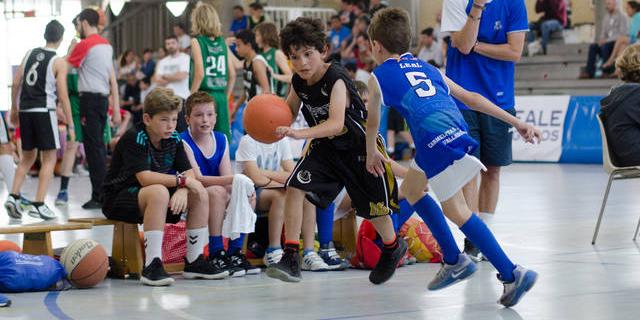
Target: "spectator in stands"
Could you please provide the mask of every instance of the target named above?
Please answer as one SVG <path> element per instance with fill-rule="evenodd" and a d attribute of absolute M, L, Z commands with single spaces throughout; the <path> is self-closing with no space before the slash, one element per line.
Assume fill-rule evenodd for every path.
<path fill-rule="evenodd" d="M 343 50 L 341 52 L 341 57 L 343 61 L 355 61 L 357 68 L 362 70 L 371 71 L 373 62 L 371 55 L 371 51 L 369 42 L 369 38 L 367 33 L 364 32 L 359 34 L 351 44 Z"/>
<path fill-rule="evenodd" d="M 367 8 L 364 2 L 360 1 L 359 1 L 355 3 L 353 7 L 353 12 L 356 17 L 357 18 L 361 17 L 368 16 Z"/>
<path fill-rule="evenodd" d="M 191 45 L 191 39 L 189 35 L 185 33 L 185 28 L 184 24 L 180 23 L 178 23 L 173 26 L 173 31 L 176 38 L 178 42 L 180 51 L 187 53 L 188 52 Z"/>
<path fill-rule="evenodd" d="M 640 30 L 640 4 L 634 0 L 629 0 L 626 7 L 627 14 L 631 19 L 628 34 L 624 36 L 619 37 L 616 41 L 612 52 L 609 58 L 602 66 L 602 70 L 613 68 L 616 60 L 621 54 L 628 45 L 636 43 L 638 41 L 638 37 Z M 612 76 L 613 74 L 602 75 L 605 76 Z"/>
<path fill-rule="evenodd" d="M 162 47 L 158 48 L 158 49 L 156 53 L 156 61 L 158 61 L 166 57 L 166 50 Z"/>
<path fill-rule="evenodd" d="M 141 64 L 140 67 L 141 76 L 137 77 L 140 79 L 153 76 L 153 74 L 155 70 L 156 63 L 153 59 L 153 52 L 150 48 L 146 48 L 143 52 L 143 59 Z"/>
<path fill-rule="evenodd" d="M 528 24 L 525 0 L 475 0 L 471 5 L 470 11 L 465 11 L 470 1 L 464 0 L 449 0 L 444 2 L 442 18 L 442 32 L 451 32 L 450 46 L 447 53 L 446 76 L 466 89 L 479 93 L 509 113 L 515 114 L 515 93 L 514 84 L 515 64 L 521 57 Z M 474 154 L 488 169 L 480 174 L 481 180 L 479 189 L 476 179 L 472 179 L 463 189 L 464 196 L 470 209 L 474 212 L 480 212 L 480 218 L 487 224 L 495 212 L 499 195 L 501 167 L 512 163 L 512 135 L 510 126 L 499 120 L 471 110 L 462 102 L 454 99 L 469 126 L 469 134 L 480 143 Z M 480 252 L 470 241 L 465 240 L 465 252 L 477 262 L 483 258 Z"/>
<path fill-rule="evenodd" d="M 370 22 L 368 16 L 357 17 L 350 34 L 347 38 L 342 41 L 341 46 L 341 52 L 348 48 L 347 47 L 351 46 L 352 47 L 356 45 L 357 37 L 363 33 L 366 33 Z M 342 63 L 344 64 L 355 61 L 355 59 L 349 59 L 345 60 L 346 57 L 342 56 Z"/>
<path fill-rule="evenodd" d="M 371 0 L 370 2 L 369 9 L 369 13 L 371 17 L 373 17 L 376 11 L 383 9 L 387 7 L 388 7 L 388 2 L 384 0 Z"/>
<path fill-rule="evenodd" d="M 126 83 L 122 100 L 120 104 L 123 109 L 131 113 L 133 120 L 133 124 L 139 123 L 142 119 L 142 105 L 140 99 L 140 89 L 137 78 L 131 74 L 127 76 Z"/>
<path fill-rule="evenodd" d="M 431 64 L 439 68 L 443 66 L 443 54 L 442 47 L 440 43 L 436 38 L 434 34 L 434 28 L 428 27 L 422 31 L 419 37 L 419 44 L 418 51 L 416 55 L 418 58 Z"/>
<path fill-rule="evenodd" d="M 618 8 L 618 0 L 606 0 L 605 6 L 607 11 L 603 21 L 601 33 L 596 43 L 592 43 L 589 48 L 588 60 L 585 69 L 581 72 L 580 77 L 581 79 L 594 78 L 596 70 L 596 63 L 598 56 L 606 62 L 612 54 L 615 43 L 618 38 L 624 36 L 628 33 L 628 22 L 627 18 Z M 611 67 L 602 71 L 606 74 L 611 73 L 614 71 Z"/>
<path fill-rule="evenodd" d="M 176 36 L 170 36 L 165 39 L 165 44 L 168 55 L 157 63 L 156 69 L 152 81 L 156 86 L 165 87 L 172 89 L 174 94 L 183 100 L 187 99 L 190 93 L 189 84 L 190 56 L 180 51 L 178 42 Z M 185 130 L 187 126 L 183 115 L 183 111 L 180 110 L 176 131 L 181 132 Z"/>
<path fill-rule="evenodd" d="M 356 16 L 353 9 L 354 5 L 353 0 L 341 0 L 341 9 L 338 14 L 343 25 L 350 29 L 352 28 L 355 22 Z"/>
<path fill-rule="evenodd" d="M 340 16 L 336 15 L 331 17 L 330 22 L 331 27 L 328 38 L 329 50 L 329 56 L 327 60 L 329 61 L 333 60 L 340 61 L 340 50 L 342 42 L 349 37 L 351 33 L 350 29 L 346 27 L 341 23 Z"/>
<path fill-rule="evenodd" d="M 620 79 L 625 83 L 612 90 L 610 94 L 601 101 L 602 110 L 600 114 L 602 118 L 608 140 L 609 149 L 613 163 L 618 166 L 640 166 L 640 44 L 636 44 L 626 48 L 620 58 L 617 59 L 616 66 Z"/>
<path fill-rule="evenodd" d="M 529 26 L 530 31 L 527 36 L 529 55 L 536 55 L 542 48 L 542 54 L 547 55 L 547 44 L 549 43 L 552 33 L 562 31 L 567 22 L 567 10 L 565 0 L 537 0 L 535 7 L 536 13 L 543 13 L 542 17 L 536 22 L 530 23 Z M 535 42 L 536 33 L 538 33 L 541 38 L 540 42 Z"/>
<path fill-rule="evenodd" d="M 235 36 L 239 32 L 243 30 L 247 30 L 249 27 L 249 17 L 245 15 L 244 9 L 241 5 L 237 5 L 233 7 L 233 20 L 230 27 L 230 36 Z"/>
<path fill-rule="evenodd" d="M 263 5 L 257 2 L 253 3 L 249 5 L 250 10 L 249 25 L 249 29 L 252 30 L 260 23 L 265 21 L 266 19 L 264 15 L 264 9 Z"/>
<path fill-rule="evenodd" d="M 128 75 L 135 75 L 138 69 L 137 57 L 135 53 L 131 50 L 126 50 L 120 57 L 118 67 L 118 80 L 125 81 Z"/>

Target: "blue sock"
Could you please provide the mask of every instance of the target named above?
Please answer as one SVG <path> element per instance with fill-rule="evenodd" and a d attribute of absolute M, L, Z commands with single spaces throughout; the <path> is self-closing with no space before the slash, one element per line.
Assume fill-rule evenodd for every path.
<path fill-rule="evenodd" d="M 402 227 L 406 222 L 412 216 L 414 212 L 414 209 L 408 201 L 408 200 L 404 199 L 399 202 L 399 207 L 400 207 L 398 216 L 397 221 L 397 227 L 396 231 Z"/>
<path fill-rule="evenodd" d="M 392 218 L 392 223 L 394 227 L 394 229 L 396 233 L 397 234 L 400 227 L 398 224 L 398 219 L 399 213 L 397 212 L 392 212 L 392 214 L 390 214 L 391 220 Z"/>
<path fill-rule="evenodd" d="M 420 200 L 413 205 L 413 207 L 423 220 L 440 246 L 443 254 L 443 259 L 445 263 L 452 265 L 457 263 L 459 254 L 461 253 L 454 239 L 445 219 L 443 212 L 436 202 L 426 193 Z"/>
<path fill-rule="evenodd" d="M 221 251 L 225 249 L 224 248 L 223 239 L 221 235 L 219 236 L 210 236 L 209 239 L 209 256 L 212 257 L 216 255 Z"/>
<path fill-rule="evenodd" d="M 333 238 L 333 220 L 335 209 L 335 204 L 331 203 L 327 208 L 323 209 L 317 208 L 316 211 L 316 218 L 318 233 L 318 239 L 320 246 L 327 246 Z"/>
<path fill-rule="evenodd" d="M 304 249 L 303 252 L 303 256 L 305 256 L 309 253 L 311 252 L 315 252 L 315 250 L 313 249 Z"/>
<path fill-rule="evenodd" d="M 460 229 L 466 236 L 482 253 L 492 264 L 498 271 L 502 280 L 506 282 L 510 282 L 514 280 L 513 272 L 515 266 L 506 255 L 491 232 L 484 223 L 476 214 L 472 214 L 470 218 Z"/>
<path fill-rule="evenodd" d="M 229 245 L 228 250 L 229 254 L 235 254 L 241 251 L 242 248 L 244 244 L 244 241 L 246 234 L 243 233 L 237 238 L 229 241 Z"/>

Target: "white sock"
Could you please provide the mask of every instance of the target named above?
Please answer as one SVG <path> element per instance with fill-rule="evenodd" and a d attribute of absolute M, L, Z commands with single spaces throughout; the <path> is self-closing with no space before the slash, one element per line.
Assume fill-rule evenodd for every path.
<path fill-rule="evenodd" d="M 479 212 L 478 216 L 479 216 L 482 221 L 488 226 L 490 226 L 493 219 L 495 215 L 493 214 L 495 213 L 483 212 Z"/>
<path fill-rule="evenodd" d="M 16 166 L 13 160 L 13 156 L 4 154 L 0 156 L 0 171 L 2 174 L 6 184 L 8 192 L 11 193 L 11 191 L 13 184 Z"/>
<path fill-rule="evenodd" d="M 186 259 L 187 257 L 187 262 L 191 263 L 197 259 L 199 255 L 203 253 L 203 248 L 208 242 L 208 237 L 209 233 L 207 227 L 196 229 L 187 229 L 187 252 Z"/>
<path fill-rule="evenodd" d="M 156 257 L 162 259 L 162 251 L 163 231 L 154 230 L 152 231 L 145 231 L 144 233 L 145 253 L 146 257 L 145 262 L 145 266 L 148 266 Z"/>

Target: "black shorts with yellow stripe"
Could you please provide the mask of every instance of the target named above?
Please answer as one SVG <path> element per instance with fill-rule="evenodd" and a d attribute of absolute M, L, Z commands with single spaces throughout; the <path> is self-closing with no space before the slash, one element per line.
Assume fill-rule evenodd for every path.
<path fill-rule="evenodd" d="M 307 152 L 299 161 L 287 182 L 287 186 L 306 191 L 307 199 L 320 208 L 325 208 L 331 203 L 344 187 L 352 200 L 352 205 L 356 210 L 357 215 L 366 219 L 370 219 L 387 215 L 398 209 L 397 201 L 398 186 L 389 164 L 385 166 L 386 175 L 379 177 L 375 177 L 366 170 L 366 148 L 364 143 L 347 150 L 336 150 L 327 139 L 313 140 Z M 382 139 L 378 136 L 378 147 L 382 154 L 386 154 Z"/>

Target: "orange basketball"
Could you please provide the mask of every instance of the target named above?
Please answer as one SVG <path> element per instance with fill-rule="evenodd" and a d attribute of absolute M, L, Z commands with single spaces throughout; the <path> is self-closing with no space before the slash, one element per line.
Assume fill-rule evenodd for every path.
<path fill-rule="evenodd" d="M 270 144 L 276 142 L 281 139 L 276 134 L 276 128 L 280 126 L 290 126 L 292 122 L 292 114 L 291 110 L 285 101 L 276 95 L 270 94 L 262 94 L 254 97 L 248 102 L 243 114 L 243 125 L 245 130 L 253 139 L 266 144 Z"/>
<path fill-rule="evenodd" d="M 104 248 L 95 241 L 86 239 L 73 241 L 63 252 L 60 258 L 60 261 L 68 274 L 68 278 L 73 285 L 78 288 L 90 288 L 95 286 L 104 280 L 109 268 L 108 257 Z"/>
<path fill-rule="evenodd" d="M 7 251 L 14 251 L 20 253 L 21 253 L 21 248 L 15 243 L 11 241 L 7 240 L 0 240 L 0 252 Z"/>

